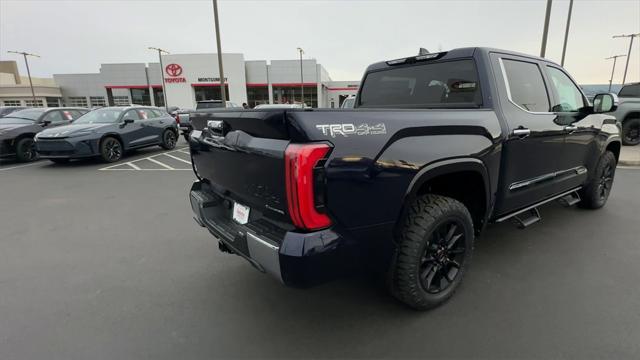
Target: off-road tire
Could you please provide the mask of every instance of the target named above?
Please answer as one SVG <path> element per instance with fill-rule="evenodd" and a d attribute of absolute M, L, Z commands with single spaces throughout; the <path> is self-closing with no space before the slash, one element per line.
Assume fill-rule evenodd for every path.
<path fill-rule="evenodd" d="M 419 310 L 425 310 L 433 308 L 442 304 L 450 298 L 460 284 L 465 271 L 469 264 L 473 248 L 474 230 L 472 218 L 467 208 L 460 202 L 454 199 L 440 195 L 426 194 L 415 199 L 408 209 L 408 214 L 399 238 L 396 253 L 392 262 L 390 280 L 391 292 L 396 298 L 412 308 Z M 441 236 L 443 227 L 447 229 L 448 224 L 454 224 L 463 238 L 454 241 L 451 250 L 456 249 L 457 255 L 446 255 L 443 264 L 447 264 L 446 260 L 450 257 L 458 262 L 457 267 L 444 265 L 437 270 L 438 262 L 434 259 L 441 256 L 443 250 L 432 250 L 441 247 L 438 243 L 446 245 L 444 240 L 448 234 Z M 442 271 L 441 276 L 446 279 L 450 277 L 453 269 L 457 269 L 450 281 L 446 280 L 446 285 L 440 292 L 426 291 L 424 281 L 428 280 L 431 272 L 423 276 L 431 265 L 433 273 L 428 284 L 432 284 L 438 271 Z M 430 285 L 426 285 L 428 289 L 433 289 Z M 442 277 L 439 283 L 442 286 Z M 459 253 L 461 246 L 463 252 Z"/>
<path fill-rule="evenodd" d="M 167 150 L 171 150 L 175 148 L 177 143 L 177 138 L 178 138 L 177 134 L 173 130 L 167 129 L 162 133 L 162 141 L 160 145 L 163 149 Z"/>
<path fill-rule="evenodd" d="M 640 118 L 631 118 L 624 121 L 622 125 L 622 143 L 625 145 L 632 146 L 640 144 Z"/>
<path fill-rule="evenodd" d="M 606 151 L 600 158 L 596 167 L 593 176 L 583 188 L 579 192 L 581 197 L 581 201 L 578 205 L 583 208 L 596 209 L 603 207 L 606 203 L 612 189 L 616 166 L 616 159 L 614 154 L 610 151 Z"/>
<path fill-rule="evenodd" d="M 34 139 L 29 137 L 25 137 L 17 141 L 15 145 L 16 153 L 16 157 L 18 161 L 23 162 L 28 162 L 33 161 L 38 159 L 38 155 L 35 149 L 35 144 Z"/>

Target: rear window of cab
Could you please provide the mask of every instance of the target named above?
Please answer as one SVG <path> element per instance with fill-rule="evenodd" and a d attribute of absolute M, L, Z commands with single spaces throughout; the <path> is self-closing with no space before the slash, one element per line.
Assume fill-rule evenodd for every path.
<path fill-rule="evenodd" d="M 433 63 L 420 63 L 408 66 L 394 67 L 372 72 L 366 75 L 358 101 L 358 107 L 365 108 L 476 108 L 482 106 L 482 99 L 475 62 L 470 59 L 463 59 L 450 61 Z"/>

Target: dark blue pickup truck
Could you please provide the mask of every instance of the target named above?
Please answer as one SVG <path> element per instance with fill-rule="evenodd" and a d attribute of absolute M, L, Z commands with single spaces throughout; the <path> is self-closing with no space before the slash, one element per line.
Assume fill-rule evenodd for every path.
<path fill-rule="evenodd" d="M 540 219 L 539 206 L 552 201 L 594 209 L 604 206 L 611 190 L 621 143 L 619 127 L 614 117 L 604 114 L 616 109 L 616 97 L 611 94 L 598 94 L 592 107 L 573 79 L 559 65 L 541 58 L 496 49 L 466 48 L 426 54 L 376 63 L 367 68 L 353 109 L 284 109 L 214 111 L 193 115 L 190 145 L 193 168 L 198 179 L 191 188 L 190 199 L 196 221 L 218 239 L 220 250 L 241 256 L 262 272 L 268 273 L 289 286 L 308 286 L 362 267 L 385 275 L 391 294 L 415 309 L 428 309 L 443 303 L 454 293 L 469 265 L 474 240 L 488 224 L 510 219 L 524 229 Z"/>

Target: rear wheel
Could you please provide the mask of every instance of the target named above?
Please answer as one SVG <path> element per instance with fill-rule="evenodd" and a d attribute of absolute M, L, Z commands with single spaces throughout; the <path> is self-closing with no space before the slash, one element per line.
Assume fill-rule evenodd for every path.
<path fill-rule="evenodd" d="M 119 140 L 113 137 L 107 137 L 102 140 L 100 147 L 100 154 L 103 161 L 108 162 L 113 162 L 117 161 L 121 159 L 123 154 L 123 149 L 122 145 Z"/>
<path fill-rule="evenodd" d="M 603 207 L 606 203 L 612 188 L 615 174 L 616 164 L 616 159 L 614 154 L 610 151 L 606 151 L 601 157 L 595 170 L 595 174 L 592 179 L 588 182 L 580 192 L 582 200 L 579 204 L 582 208 L 597 209 Z"/>
<path fill-rule="evenodd" d="M 474 234 L 472 218 L 466 207 L 457 200 L 443 196 L 427 194 L 419 197 L 412 203 L 397 246 L 397 252 L 392 267 L 392 293 L 401 301 L 415 309 L 424 310 L 438 306 L 451 297 L 461 282 L 464 273 L 469 263 L 473 246 Z"/>
<path fill-rule="evenodd" d="M 636 145 L 640 144 L 640 118 L 633 118 L 625 120 L 622 126 L 622 141 L 624 145 Z"/>
<path fill-rule="evenodd" d="M 168 129 L 163 132 L 162 137 L 162 142 L 160 146 L 164 149 L 169 150 L 175 148 L 177 141 L 177 136 L 175 132 L 169 129 Z"/>
<path fill-rule="evenodd" d="M 38 157 L 35 147 L 35 141 L 31 138 L 23 138 L 18 140 L 16 144 L 16 156 L 19 161 L 24 162 L 35 161 Z"/>

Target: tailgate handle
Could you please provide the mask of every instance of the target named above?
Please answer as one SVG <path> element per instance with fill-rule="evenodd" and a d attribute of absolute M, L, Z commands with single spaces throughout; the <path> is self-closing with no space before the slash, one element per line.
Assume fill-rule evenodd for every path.
<path fill-rule="evenodd" d="M 223 136 L 224 130 L 224 122 L 220 120 L 211 120 L 207 121 L 207 127 L 210 131 L 212 133 L 216 135 Z"/>

